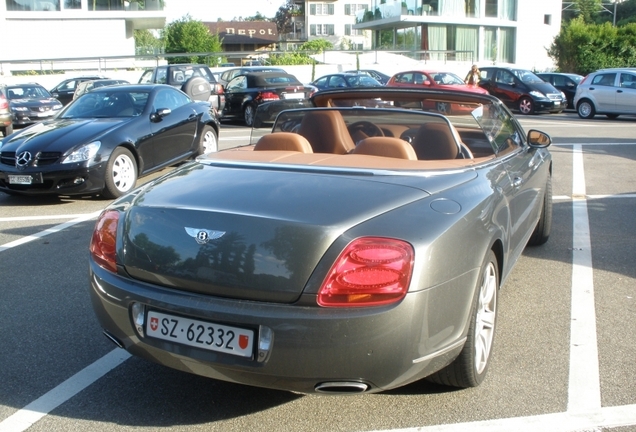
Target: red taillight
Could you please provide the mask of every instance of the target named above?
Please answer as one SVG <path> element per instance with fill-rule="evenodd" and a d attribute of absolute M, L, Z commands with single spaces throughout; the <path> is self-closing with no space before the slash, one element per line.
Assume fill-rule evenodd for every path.
<path fill-rule="evenodd" d="M 0 96 L 0 109 L 7 109 L 9 106 L 7 99 L 4 99 L 6 98 Z"/>
<path fill-rule="evenodd" d="M 222 85 L 220 84 L 214 84 L 214 88 L 213 92 L 216 94 L 222 94 L 224 93 L 224 89 Z"/>
<path fill-rule="evenodd" d="M 320 306 L 329 307 L 359 307 L 378 306 L 398 302 L 406 295 L 410 281 L 413 267 L 414 251 L 412 246 L 407 242 L 400 240 L 385 238 L 366 237 L 357 239 L 350 243 L 340 255 L 330 270 L 318 293 L 317 301 Z"/>
<path fill-rule="evenodd" d="M 96 223 L 91 240 L 90 247 L 90 252 L 92 257 L 99 266 L 105 269 L 115 273 L 117 272 L 116 259 L 116 244 L 117 230 L 119 218 L 119 212 L 113 210 L 109 210 L 102 213 L 99 217 Z"/>
<path fill-rule="evenodd" d="M 265 91 L 258 94 L 256 98 L 257 101 L 265 102 L 266 101 L 278 100 L 280 99 L 279 95 L 273 92 L 269 92 Z"/>
<path fill-rule="evenodd" d="M 581 81 L 578 85 L 580 85 L 584 84 L 587 80 L 589 76 L 590 75 L 586 75 Z"/>

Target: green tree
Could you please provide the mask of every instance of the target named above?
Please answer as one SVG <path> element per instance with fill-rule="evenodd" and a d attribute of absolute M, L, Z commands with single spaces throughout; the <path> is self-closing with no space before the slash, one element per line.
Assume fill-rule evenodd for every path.
<path fill-rule="evenodd" d="M 162 37 L 165 43 L 165 53 L 217 53 L 222 52 L 222 42 L 217 33 L 214 35 L 210 34 L 208 27 L 200 21 L 193 20 L 188 14 L 180 19 L 169 24 L 165 27 Z M 218 62 L 218 56 L 194 55 L 188 56 L 169 58 L 168 63 L 203 63 L 215 66 Z"/>
<path fill-rule="evenodd" d="M 636 66 L 636 24 L 630 24 L 620 27 L 614 27 L 611 23 L 595 24 L 585 23 L 583 17 L 579 17 L 565 24 L 548 51 L 549 55 L 554 59 L 560 71 L 578 73 L 584 75 L 602 68 Z"/>
<path fill-rule="evenodd" d="M 324 51 L 333 49 L 333 44 L 325 39 L 314 39 L 309 41 L 302 44 L 299 48 L 299 50 L 304 51 L 310 51 L 313 53 L 320 53 Z"/>
<path fill-rule="evenodd" d="M 602 0 L 572 0 L 571 2 L 563 12 L 562 16 L 564 21 L 567 22 L 575 18 L 582 18 L 584 22 L 589 23 L 596 22 L 600 17 L 603 10 Z"/>
<path fill-rule="evenodd" d="M 291 33 L 293 30 L 293 21 L 295 17 L 304 14 L 304 6 L 299 7 L 295 4 L 293 0 L 287 0 L 285 4 L 278 9 L 275 16 L 272 21 L 276 24 L 278 33 L 280 34 Z"/>
<path fill-rule="evenodd" d="M 138 29 L 134 31 L 134 35 L 136 53 L 137 55 L 152 54 L 157 54 L 163 52 L 163 41 L 159 38 L 154 35 L 150 30 L 144 29 Z"/>

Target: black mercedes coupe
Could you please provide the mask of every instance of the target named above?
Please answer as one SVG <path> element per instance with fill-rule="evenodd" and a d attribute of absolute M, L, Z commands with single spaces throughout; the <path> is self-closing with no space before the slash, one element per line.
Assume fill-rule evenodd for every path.
<path fill-rule="evenodd" d="M 138 178 L 176 163 L 218 150 L 219 124 L 213 113 L 209 102 L 195 101 L 179 90 L 167 85 L 125 85 L 94 90 L 78 98 L 52 119 L 40 122 L 0 140 L 0 191 L 12 194 L 100 195 L 105 198 L 116 198 L 133 189 Z"/>

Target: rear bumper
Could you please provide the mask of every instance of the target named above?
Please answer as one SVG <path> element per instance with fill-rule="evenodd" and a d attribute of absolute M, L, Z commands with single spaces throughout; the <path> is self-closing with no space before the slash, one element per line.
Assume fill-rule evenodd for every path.
<path fill-rule="evenodd" d="M 452 297 L 457 304 L 440 306 L 440 302 L 448 303 L 448 290 L 458 292 L 447 285 L 408 294 L 400 304 L 375 308 L 330 308 L 234 300 L 189 293 L 141 282 L 105 271 L 90 260 L 90 294 L 94 310 L 103 329 L 132 354 L 179 370 L 229 382 L 313 394 L 320 383 L 349 382 L 365 383 L 371 393 L 404 385 L 428 376 L 450 363 L 462 350 L 467 324 L 467 317 L 473 295 Z M 263 327 L 272 331 L 271 346 L 262 354 L 260 340 L 255 345 L 253 358 L 244 358 L 148 337 L 137 331 L 132 321 L 132 306 L 135 302 L 164 313 L 253 330 L 257 336 Z"/>

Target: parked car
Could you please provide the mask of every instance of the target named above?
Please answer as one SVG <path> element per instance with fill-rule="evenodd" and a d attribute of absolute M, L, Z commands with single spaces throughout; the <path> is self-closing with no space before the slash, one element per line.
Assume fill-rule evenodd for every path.
<path fill-rule="evenodd" d="M 391 87 L 414 88 L 426 88 L 440 90 L 463 91 L 480 94 L 489 94 L 486 90 L 474 85 L 467 85 L 460 77 L 453 73 L 444 71 L 422 70 L 409 70 L 393 75 L 385 85 Z M 451 104 L 444 101 L 427 101 L 423 104 L 423 108 L 430 111 L 436 111 L 444 114 L 451 115 L 461 111 L 470 112 L 475 108 L 470 105 L 465 106 L 457 103 Z"/>
<path fill-rule="evenodd" d="M 214 75 L 207 65 L 197 64 L 168 64 L 149 69 L 143 72 L 139 80 L 139 84 L 150 83 L 166 84 L 178 88 L 187 94 L 194 100 L 208 100 L 215 111 L 216 116 L 219 117 L 225 106 L 225 98 L 223 86 L 217 81 Z M 205 83 L 200 80 L 205 80 L 206 85 L 201 85 Z"/>
<path fill-rule="evenodd" d="M 510 108 L 518 110 L 522 114 L 526 115 L 542 112 L 559 113 L 563 111 L 567 104 L 567 98 L 563 93 L 528 70 L 503 67 L 480 67 L 481 79 L 478 85 L 485 89 L 492 95 L 496 96 Z"/>
<path fill-rule="evenodd" d="M 56 118 L 43 121 L 0 140 L 0 190 L 10 194 L 100 195 L 106 198 L 115 198 L 132 190 L 139 177 L 196 156 L 217 151 L 219 126 L 208 101 L 194 101 L 182 92 L 168 85 L 123 85 L 96 89 L 71 102 Z"/>
<path fill-rule="evenodd" d="M 376 393 L 423 379 L 460 388 L 480 385 L 489 368 L 499 308 L 498 295 L 527 244 L 538 245 L 548 241 L 552 215 L 550 137 L 534 129 L 526 133 L 508 109 L 495 97 L 470 93 L 381 87 L 319 91 L 300 108 L 279 112 L 272 126 L 256 131 L 264 134 L 252 147 L 219 152 L 183 166 L 109 205 L 97 219 L 90 246 L 90 297 L 100 325 L 110 340 L 133 354 L 178 370 L 236 383 L 307 393 Z M 474 112 L 452 118 L 423 111 L 417 102 L 428 99 L 474 106 Z M 362 130 L 370 134 L 355 144 Z M 267 105 L 288 105 L 284 99 Z"/>
<path fill-rule="evenodd" d="M 551 73 L 537 73 L 538 76 L 545 81 L 551 84 L 558 90 L 564 93 L 567 99 L 567 108 L 573 109 L 575 108 L 574 101 L 574 97 L 578 86 L 584 77 L 578 74 L 549 72 Z"/>
<path fill-rule="evenodd" d="M 225 88 L 230 81 L 237 76 L 240 75 L 251 72 L 279 72 L 286 73 L 286 71 L 280 67 L 268 66 L 245 66 L 239 67 L 231 68 L 224 70 L 221 74 L 219 81 Z"/>
<path fill-rule="evenodd" d="M 376 70 L 368 69 L 362 69 L 360 70 L 349 70 L 344 72 L 346 73 L 350 73 L 363 74 L 369 76 L 373 78 L 379 82 L 384 85 L 387 83 L 390 78 L 390 76 Z"/>
<path fill-rule="evenodd" d="M 250 72 L 233 78 L 225 88 L 226 100 L 226 105 L 221 117 L 223 120 L 230 119 L 242 119 L 248 127 L 253 125 L 255 111 L 259 104 L 270 101 L 284 99 L 291 100 L 308 99 L 315 89 L 304 85 L 293 75 L 282 72 Z"/>
<path fill-rule="evenodd" d="M 102 79 L 106 79 L 107 77 L 100 75 L 85 75 L 87 76 L 82 76 L 65 79 L 50 90 L 50 93 L 64 105 L 68 104 L 73 100 L 73 96 L 78 85 L 82 82 L 90 80 Z"/>
<path fill-rule="evenodd" d="M 367 75 L 362 74 L 344 73 L 337 73 L 323 76 L 311 82 L 310 85 L 314 86 L 318 90 L 341 88 L 370 87 L 378 87 L 383 85 L 381 83 Z"/>
<path fill-rule="evenodd" d="M 618 68 L 616 69 L 604 69 L 591 73 L 578 85 L 574 100 L 578 115 L 585 119 L 591 119 L 597 114 L 602 114 L 611 119 L 615 119 L 620 115 L 627 114 L 631 115 L 636 114 L 636 68 Z"/>
<path fill-rule="evenodd" d="M 120 79 L 101 79 L 97 80 L 91 80 L 82 82 L 78 85 L 72 99 L 76 99 L 80 96 L 95 88 L 113 85 L 130 84 L 128 81 Z"/>
<path fill-rule="evenodd" d="M 6 95 L 13 118 L 13 126 L 22 126 L 29 125 L 42 120 L 50 118 L 56 115 L 63 107 L 62 103 L 51 95 L 44 87 L 36 83 L 25 83 L 27 84 L 8 85 L 4 87 L 3 93 Z"/>
<path fill-rule="evenodd" d="M 4 86 L 0 86 L 0 130 L 5 137 L 13 132 L 13 116 L 6 95 L 6 91 Z"/>

